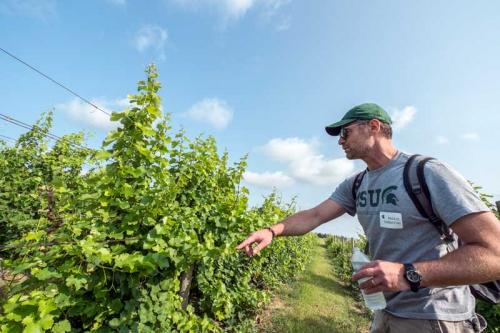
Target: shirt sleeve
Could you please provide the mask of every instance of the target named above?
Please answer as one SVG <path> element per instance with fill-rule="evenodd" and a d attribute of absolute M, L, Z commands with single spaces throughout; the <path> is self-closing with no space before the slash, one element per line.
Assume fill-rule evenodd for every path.
<path fill-rule="evenodd" d="M 430 193 L 432 207 L 437 215 L 450 227 L 458 219 L 472 213 L 491 211 L 482 201 L 479 196 L 474 190 L 469 182 L 458 172 L 449 166 L 441 162 L 433 160 L 427 163 L 424 170 L 424 174 Z"/>
<path fill-rule="evenodd" d="M 335 190 L 330 197 L 330 199 L 336 202 L 342 206 L 346 211 L 349 215 L 354 216 L 356 213 L 356 204 L 355 200 L 352 195 L 352 188 L 355 176 L 355 175 L 348 178 L 339 184 Z"/>

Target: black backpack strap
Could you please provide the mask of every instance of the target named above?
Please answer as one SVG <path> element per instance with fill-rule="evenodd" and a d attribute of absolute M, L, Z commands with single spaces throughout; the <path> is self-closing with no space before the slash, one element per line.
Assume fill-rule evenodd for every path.
<path fill-rule="evenodd" d="M 424 174 L 424 167 L 427 162 L 434 159 L 429 157 L 425 157 L 420 155 L 414 155 L 410 157 L 405 166 L 403 176 L 404 185 L 407 192 L 415 206 L 422 216 L 426 218 L 433 224 L 440 234 L 442 239 L 450 246 L 453 242 L 454 238 L 451 230 L 435 213 L 432 207 L 431 200 L 431 195 L 426 182 Z M 472 293 L 475 297 L 491 304 L 500 304 L 500 280 L 469 286 Z"/>
<path fill-rule="evenodd" d="M 366 169 L 357 174 L 354 180 L 352 187 L 352 196 L 354 201 L 356 201 L 356 199 L 357 193 L 364 177 L 368 169 Z M 369 244 L 368 239 L 365 245 L 364 252 L 364 253 L 368 255 L 369 255 Z"/>
<path fill-rule="evenodd" d="M 355 202 L 358 190 L 367 171 L 367 169 L 366 169 L 361 172 L 357 174 L 354 180 L 352 187 L 352 195 Z"/>
<path fill-rule="evenodd" d="M 427 162 L 435 158 L 426 157 L 419 155 L 412 155 L 406 163 L 403 174 L 403 179 L 405 188 L 412 201 L 419 212 L 422 216 L 430 221 L 439 232 L 443 240 L 447 243 L 452 243 L 454 239 L 450 229 L 435 213 L 432 207 L 431 200 L 431 196 L 424 175 L 424 167 Z"/>
<path fill-rule="evenodd" d="M 478 298 L 491 304 L 500 304 L 500 280 L 495 280 L 497 281 L 493 281 L 480 284 L 470 285 L 470 289 L 474 297 Z"/>

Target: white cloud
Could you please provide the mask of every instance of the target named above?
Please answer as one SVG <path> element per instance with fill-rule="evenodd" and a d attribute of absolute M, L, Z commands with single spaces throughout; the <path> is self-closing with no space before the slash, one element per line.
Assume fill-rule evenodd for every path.
<path fill-rule="evenodd" d="M 246 12 L 255 4 L 256 0 L 172 0 L 172 2 L 179 4 L 185 7 L 197 9 L 203 7 L 213 8 L 219 12 L 226 19 L 237 19 L 245 15 Z"/>
<path fill-rule="evenodd" d="M 317 153 L 316 149 L 319 143 L 314 139 L 308 141 L 298 138 L 275 138 L 259 149 L 261 151 L 269 157 L 275 160 L 286 163 L 291 177 L 295 180 L 319 186 L 330 186 L 342 180 L 353 173 L 354 167 L 354 163 L 344 158 L 336 159 L 327 159 L 324 155 Z"/>
<path fill-rule="evenodd" d="M 283 162 L 291 162 L 296 160 L 300 156 L 310 156 L 314 155 L 314 149 L 318 144 L 317 140 L 311 140 L 307 142 L 299 138 L 294 137 L 292 138 L 284 138 L 286 139 L 278 138 L 272 139 L 265 145 L 260 149 L 268 156 L 275 160 Z"/>
<path fill-rule="evenodd" d="M 2 0 L 0 3 L 0 12 L 11 15 L 18 15 L 32 17 L 43 20 L 47 20 L 47 19 L 56 15 L 56 0 Z"/>
<path fill-rule="evenodd" d="M 261 188 L 283 188 L 288 187 L 294 184 L 294 180 L 292 178 L 280 171 L 272 173 L 270 172 L 258 173 L 246 171 L 243 176 L 245 181 L 250 184 L 254 185 Z"/>
<path fill-rule="evenodd" d="M 241 17 L 242 16 L 254 5 L 255 1 L 253 0 L 227 0 L 223 1 L 219 1 L 222 5 L 224 11 L 229 18 L 234 18 L 236 19 Z"/>
<path fill-rule="evenodd" d="M 56 105 L 56 109 L 61 110 L 69 115 L 74 119 L 94 128 L 107 131 L 116 128 L 120 123 L 110 121 L 109 116 L 77 98 L 75 98 L 68 102 Z M 112 111 L 119 111 L 130 106 L 127 98 L 124 99 L 113 100 L 95 99 L 91 100 L 92 103 L 98 106 L 98 107 L 111 114 Z"/>
<path fill-rule="evenodd" d="M 461 136 L 462 139 L 469 141 L 480 141 L 480 137 L 479 134 L 471 132 L 470 133 L 466 133 L 462 135 Z"/>
<path fill-rule="evenodd" d="M 233 115 L 233 112 L 230 108 L 225 101 L 215 98 L 207 98 L 193 105 L 184 115 L 196 121 L 208 123 L 218 129 L 222 129 L 226 127 L 232 119 Z"/>
<path fill-rule="evenodd" d="M 436 137 L 436 142 L 441 145 L 445 145 L 449 144 L 449 139 L 447 137 L 439 135 L 439 136 Z"/>
<path fill-rule="evenodd" d="M 284 5 L 290 2 L 290 0 L 170 0 L 171 2 L 190 8 L 198 9 L 199 8 L 213 8 L 220 13 L 225 20 L 236 20 L 241 18 L 247 14 L 252 8 L 260 7 L 263 8 L 264 15 L 269 16 L 273 16 L 277 10 L 278 10 Z"/>
<path fill-rule="evenodd" d="M 341 181 L 345 178 L 353 173 L 354 167 L 353 162 L 344 158 L 327 160 L 323 155 L 315 155 L 311 156 L 306 156 L 293 161 L 290 165 L 290 169 L 293 176 L 302 181 L 312 184 L 322 186 L 331 186 Z"/>
<path fill-rule="evenodd" d="M 165 60 L 165 44 L 168 38 L 168 34 L 166 30 L 158 26 L 154 25 L 147 25 L 139 29 L 134 39 L 134 44 L 136 48 L 139 52 L 143 52 L 151 48 L 152 48 L 158 52 L 161 60 Z"/>
<path fill-rule="evenodd" d="M 400 110 L 396 110 L 391 114 L 391 118 L 393 122 L 392 127 L 396 130 L 402 129 L 412 121 L 417 111 L 417 109 L 413 106 L 407 106 Z"/>

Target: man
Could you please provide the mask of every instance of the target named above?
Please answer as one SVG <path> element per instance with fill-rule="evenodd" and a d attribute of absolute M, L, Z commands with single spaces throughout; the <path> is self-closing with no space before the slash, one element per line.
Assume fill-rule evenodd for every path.
<path fill-rule="evenodd" d="M 475 332 L 477 318 L 474 312 L 476 302 L 467 285 L 500 279 L 500 224 L 494 215 L 480 199 L 465 179 L 450 168 L 436 161 L 427 162 L 424 172 L 431 196 L 432 205 L 437 215 L 456 233 L 454 245 L 451 249 L 442 241 L 434 226 L 421 216 L 406 192 L 403 182 L 403 167 L 410 156 L 397 150 L 391 140 L 392 134 L 390 116 L 379 106 L 370 102 L 357 106 L 348 111 L 340 121 L 326 127 L 327 133 L 333 136 L 340 135 L 338 143 L 344 149 L 347 159 L 361 159 L 367 164 L 367 170 L 354 199 L 352 189 L 355 176 L 350 177 L 340 184 L 329 198 L 312 209 L 301 211 L 270 227 L 253 233 L 237 247 L 251 257 L 271 243 L 274 236 L 302 235 L 324 223 L 347 213 L 357 216 L 370 243 L 370 252 L 374 260 L 360 269 L 353 277 L 355 281 L 365 277 L 372 278 L 359 286 L 368 294 L 383 291 L 388 304 L 384 311 L 376 311 L 370 332 Z M 411 284 L 407 277 L 411 270 L 416 271 L 413 275 Z M 458 248 L 456 235 L 463 244 Z"/>

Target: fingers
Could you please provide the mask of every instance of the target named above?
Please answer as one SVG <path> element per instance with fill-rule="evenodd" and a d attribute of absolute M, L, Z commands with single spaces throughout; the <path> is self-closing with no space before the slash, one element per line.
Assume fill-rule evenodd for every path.
<path fill-rule="evenodd" d="M 372 277 L 379 271 L 374 268 L 361 268 L 357 273 L 352 276 L 352 280 L 355 281 L 356 281 L 363 278 L 370 277 Z"/>
<path fill-rule="evenodd" d="M 409 285 L 403 275 L 404 265 L 400 263 L 395 263 L 389 262 L 379 261 L 372 267 L 362 269 L 351 277 L 354 281 L 365 278 L 369 278 L 369 280 L 361 282 L 359 286 L 366 294 L 369 294 L 381 291 L 400 291 L 409 289 Z"/>
<path fill-rule="evenodd" d="M 237 251 L 238 250 L 244 249 L 246 255 L 252 257 L 258 253 L 264 248 L 271 243 L 272 239 L 266 232 L 257 231 L 251 235 L 236 247 Z M 256 243 L 257 245 L 254 249 L 253 244 Z"/>
<path fill-rule="evenodd" d="M 352 279 L 355 281 L 359 280 L 359 279 L 367 277 L 371 277 L 378 273 L 380 270 L 380 262 L 379 260 L 375 260 L 368 263 L 364 265 L 359 269 L 357 273 L 353 274 Z"/>
<path fill-rule="evenodd" d="M 238 244 L 237 250 L 245 249 L 244 250 L 246 255 L 249 256 L 253 256 L 253 251 L 252 244 L 254 241 L 250 236 L 248 239 L 243 242 L 239 245 Z"/>
<path fill-rule="evenodd" d="M 375 261 L 371 261 L 362 266 L 361 269 L 374 267 L 378 266 L 381 262 L 380 260 L 373 260 Z"/>
<path fill-rule="evenodd" d="M 377 277 L 373 277 L 373 278 L 367 281 L 366 281 L 359 286 L 363 291 L 366 294 L 371 294 L 379 292 L 384 291 L 392 290 L 388 285 L 384 278 Z"/>
<path fill-rule="evenodd" d="M 256 255 L 258 253 L 264 248 L 268 245 L 269 245 L 269 242 L 267 242 L 263 241 L 259 243 L 253 250 L 253 255 Z"/>
<path fill-rule="evenodd" d="M 372 277 L 372 278 L 368 280 L 363 282 L 364 283 L 359 284 L 360 289 L 363 289 L 364 291 L 368 290 L 381 286 L 381 283 L 380 283 L 378 278 L 376 277 Z"/>
<path fill-rule="evenodd" d="M 382 286 L 377 286 L 375 287 L 364 289 L 363 290 L 364 293 L 369 295 L 370 294 L 371 294 L 384 291 L 387 289 Z"/>
<path fill-rule="evenodd" d="M 245 254 L 248 256 L 252 256 L 253 252 L 251 251 L 253 250 L 251 246 L 249 245 L 248 245 L 244 247 Z"/>
<path fill-rule="evenodd" d="M 254 242 L 256 241 L 255 237 L 256 236 L 252 234 L 252 235 L 245 240 L 237 246 L 236 250 L 240 250 L 245 247 L 246 248 Z"/>

